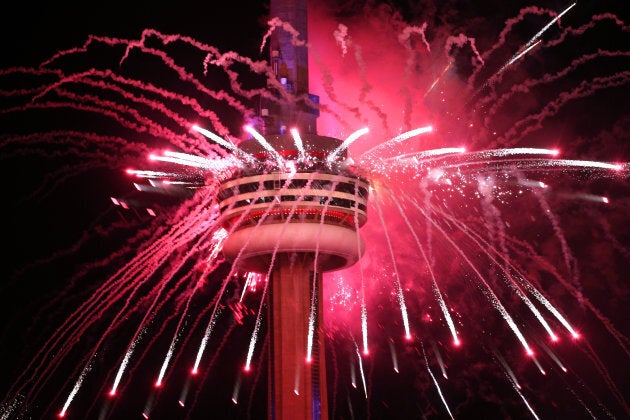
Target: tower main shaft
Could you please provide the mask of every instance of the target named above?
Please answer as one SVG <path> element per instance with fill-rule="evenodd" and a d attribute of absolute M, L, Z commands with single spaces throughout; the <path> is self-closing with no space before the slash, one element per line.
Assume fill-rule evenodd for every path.
<path fill-rule="evenodd" d="M 307 0 L 270 0 L 271 16 L 291 25 L 300 35 L 299 42 L 283 27 L 276 27 L 270 39 L 270 63 L 282 89 L 287 92 L 278 92 L 278 100 L 261 99 L 260 117 L 264 141 L 255 138 L 242 141 L 238 147 L 250 159 L 239 172 L 221 184 L 218 196 L 222 226 L 230 233 L 223 246 L 224 256 L 243 271 L 270 273 L 267 290 L 269 337 L 270 341 L 268 419 L 273 420 L 327 420 L 328 412 L 324 339 L 321 330 L 323 317 L 322 292 L 322 273 L 347 267 L 355 263 L 363 253 L 365 246 L 357 230 L 367 221 L 368 182 L 344 168 L 345 152 L 339 152 L 342 140 L 316 135 L 316 120 L 319 114 L 318 97 L 308 93 Z M 287 134 L 292 128 L 301 134 L 299 140 Z"/>

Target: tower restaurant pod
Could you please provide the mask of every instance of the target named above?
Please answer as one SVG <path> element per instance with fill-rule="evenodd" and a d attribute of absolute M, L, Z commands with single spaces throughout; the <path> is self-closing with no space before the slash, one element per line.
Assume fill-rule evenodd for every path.
<path fill-rule="evenodd" d="M 311 255 L 318 271 L 329 271 L 341 269 L 353 265 L 364 252 L 364 243 L 357 230 L 367 222 L 368 182 L 344 168 L 345 153 L 340 153 L 333 162 L 327 162 L 327 157 L 343 143 L 335 138 L 306 133 L 301 137 L 303 144 L 302 154 L 298 151 L 293 136 L 284 134 L 266 136 L 267 141 L 277 152 L 277 156 L 263 147 L 255 138 L 241 142 L 239 148 L 254 158 L 255 162 L 249 164 L 236 176 L 222 183 L 219 189 L 220 223 L 230 233 L 223 247 L 224 256 L 243 270 L 264 273 L 268 272 L 275 254 L 276 261 L 282 255 L 291 257 Z M 285 167 L 266 168 L 265 162 L 275 162 L 278 156 Z"/>

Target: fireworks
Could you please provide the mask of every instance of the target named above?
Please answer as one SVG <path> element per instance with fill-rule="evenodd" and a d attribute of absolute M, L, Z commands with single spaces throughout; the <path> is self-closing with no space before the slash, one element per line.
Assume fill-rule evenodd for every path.
<path fill-rule="evenodd" d="M 259 97 L 282 105 L 302 100 L 276 79 L 269 63 L 228 52 L 186 36 L 149 30 L 132 39 L 92 35 L 82 46 L 60 51 L 37 67 L 0 70 L 2 133 L 0 149 L 13 168 L 35 166 L 24 182 L 43 170 L 35 196 L 80 201 L 76 185 L 68 195 L 64 186 L 79 178 L 95 183 L 87 187 L 108 209 L 95 221 L 80 221 L 91 228 L 74 245 L 65 244 L 46 261 L 34 261 L 20 274 L 30 279 L 45 274 L 66 285 L 38 315 L 34 332 L 55 327 L 48 335 L 30 334 L 27 361 L 4 389 L 0 418 L 117 415 L 192 417 L 222 407 L 243 418 L 265 410 L 266 333 L 264 299 L 268 291 L 265 273 L 242 272 L 224 261 L 221 251 L 230 232 L 222 224 L 220 185 L 242 174 L 279 173 L 280 187 L 274 194 L 254 189 L 239 211 L 253 209 L 259 199 L 282 202 L 291 213 L 263 213 L 250 217 L 311 217 L 303 203 L 319 198 L 329 217 L 338 217 L 330 194 L 359 198 L 361 191 L 340 191 L 340 174 L 369 182 L 367 223 L 359 229 L 366 243 L 361 260 L 350 268 L 325 274 L 324 304 L 332 414 L 339 417 L 467 416 L 478 411 L 497 417 L 622 416 L 629 414 L 623 369 L 630 354 L 627 330 L 616 313 L 628 298 L 622 276 L 628 265 L 628 148 L 624 141 L 602 144 L 609 137 L 624 135 L 625 108 L 605 110 L 604 127 L 597 127 L 595 100 L 613 103 L 614 95 L 627 95 L 629 74 L 610 65 L 629 55 L 613 44 L 575 50 L 574 43 L 590 40 L 591 31 L 606 30 L 610 39 L 627 40 L 628 26 L 612 13 L 580 14 L 579 3 L 557 11 L 533 7 L 512 11 L 500 29 L 484 35 L 459 21 L 457 30 L 405 22 L 381 8 L 340 22 L 315 9 L 311 27 L 317 29 L 306 44 L 296 32 L 295 43 L 310 49 L 311 90 L 321 95 L 318 133 L 340 139 L 339 147 L 320 156 L 312 153 L 306 134 L 287 126 L 295 151 L 278 151 L 256 127 L 261 123 L 256 104 Z M 238 147 L 249 136 L 265 150 L 265 157 L 255 156 Z M 292 30 L 276 18 L 264 30 Z M 329 183 L 303 174 L 330 174 Z M 267 48 L 267 31 L 259 48 Z"/>

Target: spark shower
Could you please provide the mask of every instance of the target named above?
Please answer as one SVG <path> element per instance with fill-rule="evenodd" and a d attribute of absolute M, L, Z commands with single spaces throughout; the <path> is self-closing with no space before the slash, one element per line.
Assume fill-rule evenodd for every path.
<path fill-rule="evenodd" d="M 16 310 L 3 334 L 5 377 L 0 418 L 95 417 L 195 418 L 217 409 L 239 419 L 266 412 L 266 376 L 265 274 L 239 271 L 224 260 L 220 249 L 228 233 L 219 223 L 218 185 L 238 173 L 250 171 L 281 172 L 287 181 L 305 164 L 323 171 L 347 171 L 369 181 L 368 221 L 360 230 L 367 247 L 355 266 L 324 275 L 324 315 L 332 418 L 470 417 L 477 412 L 494 418 L 623 417 L 630 413 L 627 399 L 629 342 L 623 313 L 628 301 L 628 142 L 628 25 L 612 10 L 591 10 L 577 3 L 554 9 L 533 6 L 512 10 L 496 9 L 500 24 L 478 14 L 447 16 L 445 9 L 395 13 L 390 7 L 363 8 L 357 16 L 332 7 L 310 10 L 308 45 L 294 32 L 294 42 L 309 49 L 310 90 L 319 95 L 318 133 L 343 140 L 342 148 L 322 156 L 280 156 L 254 127 L 259 123 L 259 99 L 284 103 L 298 101 L 277 77 L 266 59 L 270 31 L 293 31 L 286 23 L 269 16 L 256 41 L 259 57 L 226 50 L 186 35 L 145 28 L 132 38 L 90 34 L 83 44 L 57 51 L 34 66 L 4 68 L 0 73 L 2 134 L 0 140 L 9 206 L 32 209 L 17 220 L 40 227 L 38 217 L 59 221 L 49 234 L 69 239 L 56 242 L 45 233 L 17 241 L 48 252 L 26 256 L 3 287 L 3 303 L 21 299 L 26 309 Z M 254 138 L 268 151 L 267 160 L 248 155 L 237 147 L 246 138 Z M 320 185 L 324 204 L 336 187 Z M 297 150 L 302 150 L 300 133 L 289 129 Z M 344 150 L 348 160 L 335 159 Z"/>

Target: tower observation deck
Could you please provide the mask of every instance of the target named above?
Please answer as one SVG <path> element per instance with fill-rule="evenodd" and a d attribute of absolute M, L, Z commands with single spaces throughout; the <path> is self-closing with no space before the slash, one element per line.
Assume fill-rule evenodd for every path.
<path fill-rule="evenodd" d="M 318 98 L 308 92 L 308 68 L 306 47 L 294 45 L 289 34 L 278 28 L 272 35 L 270 45 L 270 63 L 282 85 L 296 100 L 292 102 L 261 102 L 259 129 L 264 140 L 254 137 L 241 142 L 238 147 L 249 160 L 234 176 L 219 185 L 220 224 L 229 232 L 223 247 L 223 255 L 241 270 L 266 274 L 270 272 L 267 297 L 269 341 L 268 400 L 268 418 L 273 420 L 328 419 L 328 412 L 324 339 L 321 333 L 322 319 L 322 273 L 348 267 L 359 261 L 365 246 L 358 231 L 367 221 L 368 182 L 345 167 L 346 151 L 341 148 L 342 140 L 315 134 Z M 306 39 L 306 0 L 271 0 L 271 15 L 291 24 Z"/>

